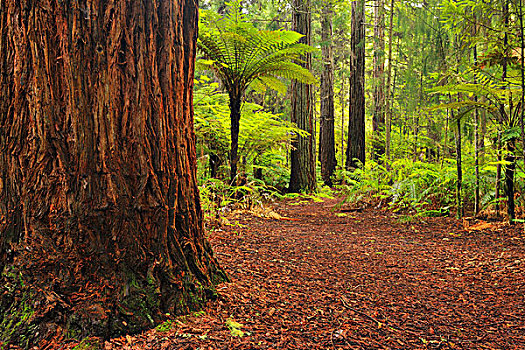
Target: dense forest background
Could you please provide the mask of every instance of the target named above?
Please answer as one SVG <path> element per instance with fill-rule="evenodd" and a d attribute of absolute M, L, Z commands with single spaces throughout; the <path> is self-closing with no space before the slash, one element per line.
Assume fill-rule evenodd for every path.
<path fill-rule="evenodd" d="M 330 187 L 345 190 L 349 200 L 401 209 L 409 213 L 430 216 L 455 213 L 459 216 L 477 214 L 516 221 L 523 184 L 523 38 L 522 3 L 515 1 L 384 1 L 320 1 L 314 0 L 307 11 L 310 16 L 308 36 L 313 50 L 308 60 L 303 60 L 316 79 L 311 92 L 313 108 L 309 128 L 294 123 L 292 83 L 298 74 L 269 74 L 272 80 L 255 77 L 243 93 L 238 141 L 238 169 L 231 178 L 231 105 L 228 87 L 214 65 L 225 57 L 201 54 L 197 66 L 194 104 L 200 184 L 205 206 L 211 216 L 231 202 L 256 203 L 265 197 L 280 196 L 287 192 L 331 193 Z M 217 43 L 232 35 L 240 23 L 256 32 L 296 30 L 293 18 L 301 12 L 298 4 L 282 1 L 246 1 L 229 4 L 219 1 L 206 1 L 201 4 L 200 34 L 215 31 L 212 37 Z M 310 135 L 315 149 L 316 186 L 293 186 L 290 178 L 295 140 Z M 253 34 L 237 32 L 234 36 L 243 40 Z M 364 91 L 359 92 L 360 75 L 364 76 Z M 360 142 L 365 142 L 362 151 L 354 151 Z M 261 50 L 262 44 L 255 43 L 251 48 Z M 364 53 L 364 66 L 358 59 Z M 359 107 L 364 101 L 364 114 Z"/>

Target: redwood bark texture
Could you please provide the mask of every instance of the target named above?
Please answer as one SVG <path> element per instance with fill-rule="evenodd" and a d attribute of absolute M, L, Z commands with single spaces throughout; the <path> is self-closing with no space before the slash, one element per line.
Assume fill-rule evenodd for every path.
<path fill-rule="evenodd" d="M 319 159 L 321 166 L 321 174 L 324 184 L 328 186 L 332 186 L 332 182 L 331 178 L 335 170 L 337 163 L 335 155 L 335 133 L 334 126 L 335 122 L 334 109 L 334 92 L 333 88 L 334 80 L 334 67 L 332 37 L 332 19 L 333 13 L 331 3 L 325 1 L 321 19 L 321 25 L 323 68 L 321 76 L 321 87 L 320 120 L 319 145 Z"/>
<path fill-rule="evenodd" d="M 196 180 L 196 163 L 192 101 L 197 18 L 196 2 L 189 0 L 162 1 L 154 0 L 19 0 L 0 2 L 0 266 L 2 273 L 0 284 L 0 341 L 24 345 L 37 344 L 43 346 L 56 337 L 112 336 L 149 328 L 162 319 L 165 313 L 183 313 L 198 306 L 206 297 L 214 294 L 214 283 L 224 277 L 203 234 L 202 217 Z M 30 311 L 22 315 L 22 307 Z"/>
<path fill-rule="evenodd" d="M 348 147 L 346 153 L 346 169 L 357 168 L 359 163 L 365 164 L 365 93 L 364 95 L 365 71 L 365 5 L 364 0 L 357 0 L 352 2 L 351 35 L 351 59 L 350 94 Z"/>
<path fill-rule="evenodd" d="M 296 80 L 292 80 L 291 117 L 291 121 L 297 124 L 300 129 L 307 131 L 310 135 L 305 137 L 299 136 L 292 142 L 291 161 L 291 171 L 289 187 L 290 192 L 312 191 L 316 189 L 314 134 L 313 103 L 313 87 L 309 84 L 300 83 Z M 311 44 L 311 0 L 293 0 L 292 29 L 304 35 L 299 42 L 309 45 Z M 307 69 L 311 69 L 311 54 L 306 54 L 302 59 L 301 65 Z"/>

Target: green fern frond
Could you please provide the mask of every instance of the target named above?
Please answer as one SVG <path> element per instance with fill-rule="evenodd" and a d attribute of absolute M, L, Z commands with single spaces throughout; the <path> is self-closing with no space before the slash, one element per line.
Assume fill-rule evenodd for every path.
<path fill-rule="evenodd" d="M 282 81 L 275 77 L 274 76 L 266 75 L 267 76 L 262 76 L 258 79 L 255 79 L 254 82 L 260 82 L 266 87 L 272 88 L 274 90 L 284 95 L 286 92 L 286 86 Z"/>
<path fill-rule="evenodd" d="M 304 35 L 293 31 L 280 30 L 274 31 L 259 31 L 250 23 L 246 23 L 238 1 L 233 1 L 227 14 L 224 18 L 220 18 L 203 10 L 201 28 L 197 42 L 200 53 L 205 60 L 198 64 L 197 68 L 204 66 L 208 69 L 213 69 L 225 87 L 230 92 L 243 93 L 252 84 L 256 84 L 258 88 L 271 88 L 283 93 L 284 85 L 276 78 L 296 79 L 304 83 L 312 84 L 317 82 L 310 72 L 296 63 L 302 63 L 301 56 L 312 52 L 316 49 L 298 42 Z"/>

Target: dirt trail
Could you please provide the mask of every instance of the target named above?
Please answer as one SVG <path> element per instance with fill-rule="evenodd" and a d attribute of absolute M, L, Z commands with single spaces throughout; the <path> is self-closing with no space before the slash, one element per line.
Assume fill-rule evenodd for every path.
<path fill-rule="evenodd" d="M 497 229 L 467 232 L 458 221 L 448 218 L 431 218 L 418 222 L 400 223 L 398 218 L 389 212 L 376 210 L 342 213 L 332 210 L 336 200 L 295 206 L 292 202 L 279 204 L 275 211 L 284 217 L 280 220 L 243 215 L 230 219 L 230 224 L 211 234 L 211 241 L 218 258 L 231 277 L 233 282 L 219 286 L 219 299 L 208 304 L 206 313 L 185 318 L 182 322 L 176 322 L 168 332 L 152 331 L 139 336 L 117 339 L 106 343 L 106 348 L 161 349 L 461 349 L 525 349 L 525 234 L 518 228 L 501 227 Z"/>

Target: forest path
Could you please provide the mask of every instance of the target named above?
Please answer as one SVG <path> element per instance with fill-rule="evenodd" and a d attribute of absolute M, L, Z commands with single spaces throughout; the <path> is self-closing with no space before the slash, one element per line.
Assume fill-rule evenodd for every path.
<path fill-rule="evenodd" d="M 256 217 L 242 212 L 230 220 L 230 225 L 212 233 L 210 238 L 218 259 L 233 281 L 219 286 L 219 300 L 209 303 L 205 315 L 188 317 L 169 332 L 155 335 L 149 334 L 149 339 L 157 339 L 156 346 L 144 339 L 143 348 L 198 349 L 412 349 L 525 349 L 525 236 L 521 229 L 502 226 L 491 230 L 466 232 L 458 221 L 450 218 L 426 218 L 422 221 L 403 223 L 391 212 L 375 210 L 342 213 L 332 210 L 337 200 L 297 205 L 297 200 L 278 204 L 274 210 L 283 216 L 280 220 Z M 245 333 L 243 337 L 235 336 L 236 328 Z M 240 323 L 241 327 L 227 319 Z"/>

